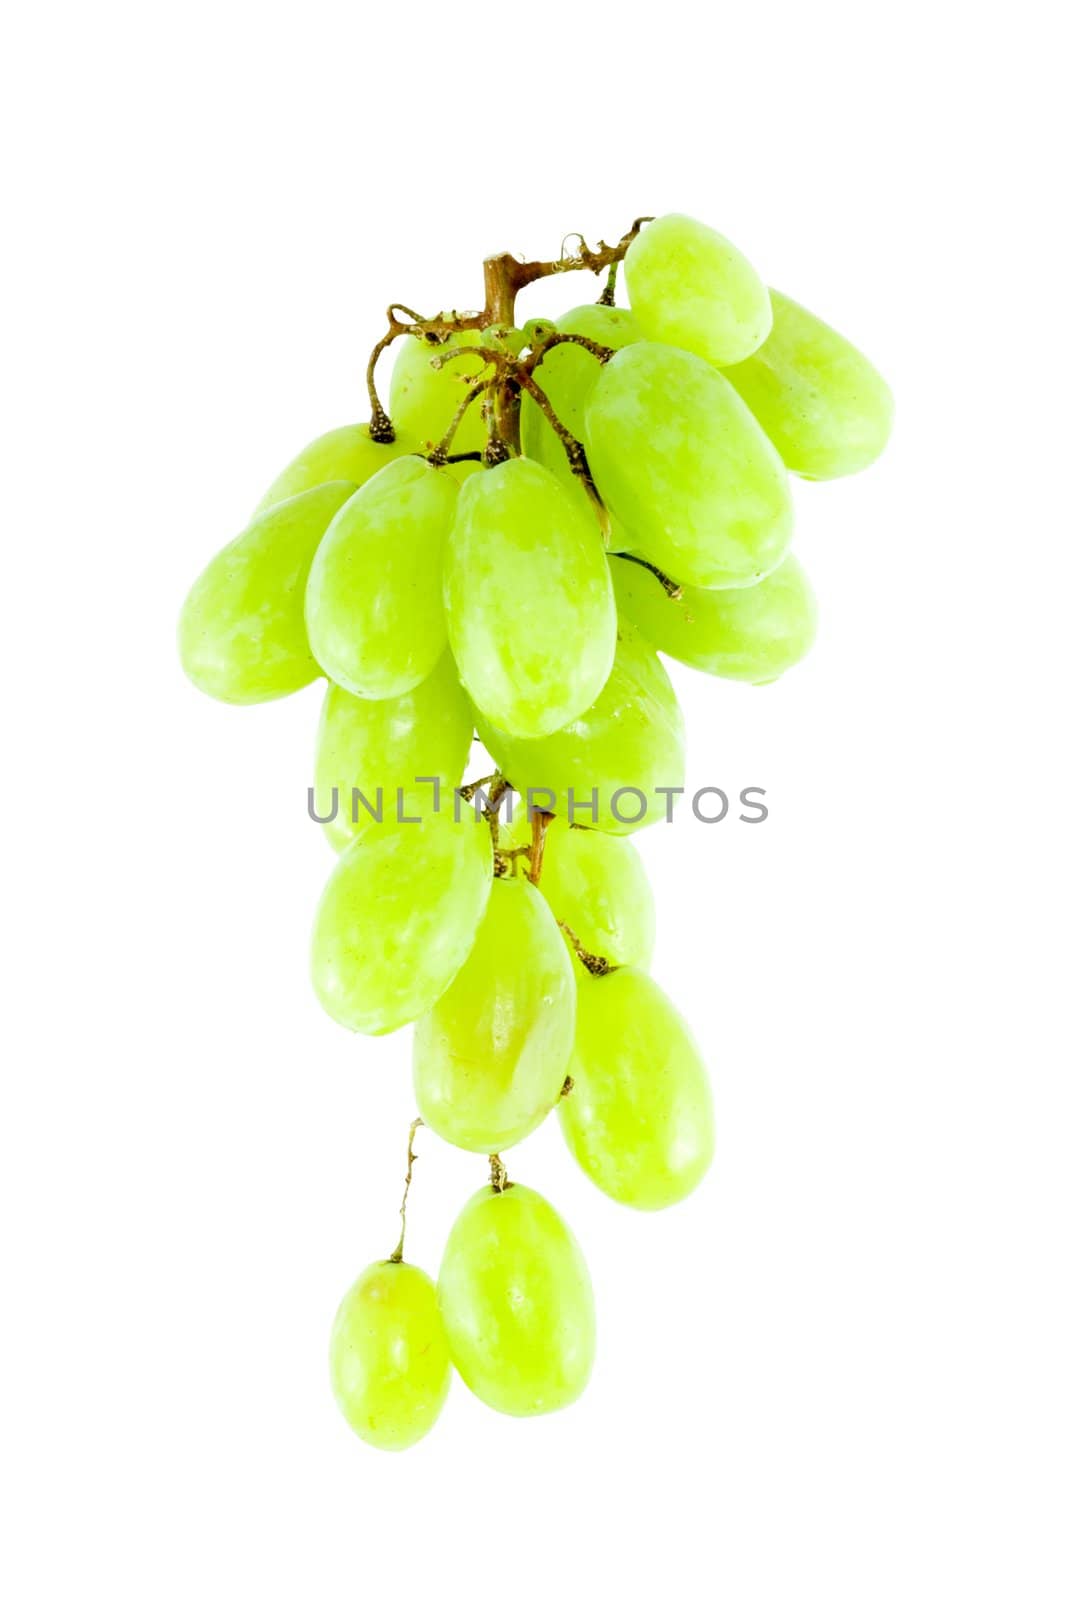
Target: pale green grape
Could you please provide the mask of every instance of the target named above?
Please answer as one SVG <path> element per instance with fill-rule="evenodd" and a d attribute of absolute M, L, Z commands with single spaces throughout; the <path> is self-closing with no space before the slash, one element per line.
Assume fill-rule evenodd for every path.
<path fill-rule="evenodd" d="M 532 804 L 554 811 L 570 820 L 622 835 L 667 815 L 667 795 L 655 792 L 684 783 L 684 731 L 680 709 L 668 678 L 654 651 L 630 625 L 620 625 L 613 670 L 601 694 L 587 711 L 564 729 L 538 740 L 519 740 L 475 713 L 479 733 L 504 775 L 524 795 L 536 789 Z M 551 790 L 551 803 L 544 798 L 544 790 Z"/>
<path fill-rule="evenodd" d="M 340 851 L 360 830 L 374 825 L 371 812 L 395 807 L 397 789 L 414 790 L 416 778 L 439 779 L 445 791 L 460 785 L 474 730 L 470 703 L 460 684 L 451 655 L 446 650 L 429 676 L 409 692 L 392 699 L 372 700 L 351 695 L 333 683 L 327 689 L 319 724 L 315 766 L 315 816 L 326 819 L 334 808 L 333 792 L 337 791 L 336 817 L 322 824 L 328 840 Z M 360 791 L 367 804 L 353 800 L 353 787 Z"/>
<path fill-rule="evenodd" d="M 390 413 L 396 427 L 416 436 L 422 448 L 440 443 L 472 385 L 468 380 L 492 375 L 482 358 L 476 355 L 458 357 L 435 369 L 434 359 L 460 346 L 484 346 L 500 340 L 513 350 L 522 349 L 523 333 L 495 326 L 487 329 L 461 330 L 434 344 L 410 335 L 400 341 L 390 387 Z M 487 433 L 480 398 L 469 405 L 453 439 L 451 453 L 481 452 L 485 448 Z M 453 469 L 459 477 L 481 473 L 480 465 L 457 464 Z"/>
<path fill-rule="evenodd" d="M 580 440 L 584 440 L 586 398 L 600 368 L 596 357 L 578 345 L 564 344 L 551 348 L 535 371 L 534 380 L 543 389 L 561 423 Z M 522 451 L 546 466 L 577 496 L 586 499 L 586 491 L 571 469 L 563 445 L 541 407 L 527 392 L 523 394 L 521 410 Z M 631 312 L 624 309 L 594 304 L 575 307 L 558 320 L 557 331 L 585 337 L 616 350 L 642 337 Z M 612 548 L 619 548 L 613 537 Z"/>
<path fill-rule="evenodd" d="M 355 487 L 360 486 L 391 460 L 417 451 L 419 447 L 414 436 L 398 433 L 395 441 L 386 445 L 371 439 L 368 423 L 339 427 L 316 438 L 295 457 L 271 484 L 256 508 L 256 517 L 270 507 L 307 489 L 331 481 L 347 481 Z"/>
<path fill-rule="evenodd" d="M 458 357 L 438 369 L 432 366 L 433 359 L 458 346 L 482 344 L 484 335 L 480 330 L 463 330 L 438 343 L 431 343 L 411 335 L 400 340 L 391 381 L 389 410 L 395 426 L 415 435 L 423 447 L 439 444 L 471 386 L 466 380 L 481 372 L 484 363 L 478 356 Z M 486 432 L 479 402 L 475 400 L 467 410 L 453 440 L 452 449 L 455 453 L 485 450 Z"/>
<path fill-rule="evenodd" d="M 892 427 L 893 401 L 887 384 L 865 356 L 835 330 L 784 295 L 771 290 L 774 324 L 770 335 L 755 355 L 723 372 L 749 406 L 790 470 L 811 479 L 829 479 L 856 472 L 870 464 L 884 448 Z"/>
<path fill-rule="evenodd" d="M 654 901 L 644 865 L 636 849 L 624 839 L 592 829 L 568 827 L 564 815 L 549 824 L 539 886 L 556 919 L 570 927 L 586 951 L 616 965 L 648 966 L 652 956 L 655 927 Z"/>
<path fill-rule="evenodd" d="M 593 476 L 611 514 L 636 537 L 641 550 L 675 580 L 713 589 L 756 583 L 784 558 L 792 530 L 792 510 L 787 474 L 773 446 L 729 382 L 695 355 L 660 344 L 640 343 L 624 348 L 600 371 L 586 405 L 586 448 Z"/>
<path fill-rule="evenodd" d="M 580 986 L 575 1047 L 569 1070 L 574 1084 L 558 1108 L 564 1135 L 578 1163 L 599 1188 L 616 1201 L 641 1209 L 656 1210 L 682 1199 L 696 1187 L 712 1162 L 715 1141 L 713 1105 L 707 1074 L 688 1028 L 665 994 L 646 973 L 625 967 Z"/>
<path fill-rule="evenodd" d="M 490 1153 L 509 1148 L 538 1127 L 558 1100 L 574 1038 L 575 980 L 559 929 L 544 898 L 527 881 L 496 879 L 471 952 L 460 972 L 434 1008 L 417 1022 L 414 1039 L 414 1084 L 419 1112 L 426 1124 L 445 1139 L 468 1150 Z"/>
<path fill-rule="evenodd" d="M 567 926 L 589 954 L 602 957 L 611 965 L 647 968 L 651 962 L 655 931 L 655 907 L 647 873 L 638 851 L 626 839 L 584 826 L 568 826 L 565 814 L 554 819 L 548 827 L 538 885 L 558 924 Z M 521 848 L 531 845 L 531 828 L 525 805 L 520 796 L 513 796 L 512 820 L 507 824 L 502 808 L 499 835 L 501 848 Z M 589 970 L 576 954 L 570 937 L 565 940 L 579 978 Z"/>
<path fill-rule="evenodd" d="M 690 666 L 715 675 L 758 684 L 773 681 L 805 655 L 814 641 L 817 616 L 814 592 L 796 558 L 791 555 L 757 585 L 732 590 L 706 590 L 685 586 L 679 596 L 672 599 L 652 572 L 632 561 L 614 559 L 611 564 L 619 609 L 655 648 Z"/>
<path fill-rule="evenodd" d="M 590 508 L 577 505 L 547 469 L 528 459 L 513 459 L 466 482 L 462 489 L 444 563 L 444 592 L 449 638 L 462 680 L 481 711 L 519 737 L 538 737 L 563 727 L 591 704 L 607 681 L 614 655 L 616 619 L 612 587 L 598 527 Z"/>
<path fill-rule="evenodd" d="M 499 1192 L 490 1186 L 476 1192 L 458 1217 L 447 1240 L 438 1280 L 438 1297 L 452 1359 L 464 1382 L 485 1404 L 513 1416 L 530 1416 L 558 1409 L 577 1399 L 588 1382 L 595 1351 L 595 1311 L 587 1267 L 576 1241 L 562 1218 L 540 1194 L 516 1183 Z"/>
<path fill-rule="evenodd" d="M 357 1032 L 375 1034 L 391 1031 L 427 1012 L 457 975 L 470 952 L 488 897 L 493 871 L 490 829 L 462 802 L 457 823 L 449 795 L 443 795 L 439 812 L 432 810 L 432 797 L 426 790 L 404 799 L 403 816 L 421 821 L 400 821 L 395 809 L 384 823 L 367 826 L 338 860 L 319 904 L 312 936 L 312 979 L 321 1004 L 334 1019 Z"/>
<path fill-rule="evenodd" d="M 408 455 L 383 468 L 357 492 L 332 523 L 316 554 L 307 584 L 306 611 L 308 635 L 315 658 L 329 677 L 351 693 L 372 698 L 391 698 L 411 690 L 430 673 L 448 643 L 441 584 L 443 548 L 455 508 L 458 486 L 448 472 Z"/>
<path fill-rule="evenodd" d="M 246 530 L 215 556 L 191 588 L 181 612 L 178 633 L 179 652 L 184 671 L 199 690 L 233 704 L 252 704 L 293 693 L 322 675 L 309 644 L 304 615 L 305 589 L 314 555 L 334 515 L 355 491 L 350 483 L 329 483 L 309 490 L 258 516 Z"/>
<path fill-rule="evenodd" d="M 452 1370 L 433 1281 L 417 1266 L 387 1260 L 369 1265 L 342 1299 L 331 1333 L 329 1359 L 332 1388 L 342 1414 L 361 1439 L 383 1450 L 403 1450 L 418 1442 L 432 1428 L 446 1400 Z"/>
<path fill-rule="evenodd" d="M 760 346 L 771 330 L 772 314 L 768 291 L 749 262 L 729 241 L 708 226 L 678 213 L 659 217 L 644 227 L 627 249 L 623 267 L 630 303 L 637 322 L 647 338 L 687 350 L 716 366 L 742 361 Z"/>

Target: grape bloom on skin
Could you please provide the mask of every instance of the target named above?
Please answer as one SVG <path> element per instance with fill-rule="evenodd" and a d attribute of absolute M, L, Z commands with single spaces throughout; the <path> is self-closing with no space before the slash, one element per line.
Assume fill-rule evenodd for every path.
<path fill-rule="evenodd" d="M 693 1195 L 713 1162 L 716 1132 L 711 1084 L 698 1042 L 669 997 L 670 972 L 653 974 L 655 913 L 650 881 L 630 835 L 667 818 L 685 780 L 685 731 L 665 658 L 726 684 L 770 684 L 801 664 L 816 638 L 816 598 L 795 549 L 791 475 L 827 481 L 868 467 L 888 443 L 892 394 L 871 361 L 830 325 L 771 287 L 737 246 L 701 221 L 677 214 L 638 220 L 618 241 L 540 261 L 489 257 L 482 309 L 425 316 L 395 303 L 367 364 L 365 416 L 312 439 L 267 486 L 246 526 L 208 562 L 182 607 L 177 639 L 184 672 L 202 692 L 234 706 L 279 699 L 324 679 L 308 806 L 337 855 L 312 920 L 311 985 L 327 1015 L 353 1033 L 377 1036 L 413 1023 L 413 1099 L 397 1247 L 359 1272 L 338 1307 L 329 1344 L 328 1376 L 342 1417 L 364 1442 L 397 1451 L 423 1440 L 445 1406 L 453 1368 L 476 1400 L 513 1418 L 544 1415 L 575 1402 L 592 1376 L 596 1333 L 591 1275 L 573 1232 L 548 1199 L 506 1173 L 526 1138 L 554 1114 L 597 1203 L 660 1211 Z M 417 1129 L 423 1127 L 489 1163 L 490 1183 L 475 1190 L 449 1232 L 437 1279 L 404 1258 Z M 517 316 L 517 296 L 542 278 L 589 271 L 603 286 L 555 321 Z M 395 354 L 387 411 L 377 385 L 379 359 Z M 533 795 L 560 797 L 558 816 L 535 805 Z"/>

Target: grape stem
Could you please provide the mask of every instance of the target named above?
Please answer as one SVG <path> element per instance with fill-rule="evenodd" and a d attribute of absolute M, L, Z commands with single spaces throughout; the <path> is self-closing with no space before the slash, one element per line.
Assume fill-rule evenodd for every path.
<path fill-rule="evenodd" d="M 543 865 L 546 833 L 549 825 L 554 819 L 554 813 L 534 809 L 530 815 L 531 841 L 527 874 L 529 880 L 534 886 L 538 886 Z"/>
<path fill-rule="evenodd" d="M 502 1193 L 511 1186 L 506 1169 L 498 1153 L 489 1155 L 490 1175 L 490 1184 L 498 1193 Z"/>
<path fill-rule="evenodd" d="M 477 383 L 468 390 L 441 440 L 427 456 L 427 460 L 433 465 L 442 466 L 451 459 L 449 453 L 457 430 L 471 404 L 485 393 L 488 387 L 488 379 Z M 481 459 L 480 453 L 472 453 L 474 459 Z"/>
<path fill-rule="evenodd" d="M 584 270 L 598 275 L 607 268 L 609 276 L 600 303 L 613 304 L 617 266 L 648 217 L 640 217 L 614 246 L 602 241 L 594 251 L 579 234 L 577 251 L 567 253 L 566 240 L 557 260 L 522 262 L 507 252 L 487 258 L 483 264 L 485 303 L 481 312 L 443 312 L 429 319 L 396 302 L 387 308 L 388 328 L 371 352 L 366 374 L 371 416 L 369 425 L 371 437 L 382 444 L 395 442 L 395 428 L 378 394 L 375 376 L 379 356 L 399 337 L 412 334 L 430 344 L 442 343 L 456 331 L 483 330 L 496 324 L 514 326 L 516 297 L 522 289 L 543 278 L 564 272 Z M 488 466 L 520 452 L 519 409 L 521 381 L 516 371 L 497 369 L 490 383 L 493 408 Z M 558 418 L 552 425 L 560 432 Z"/>
<path fill-rule="evenodd" d="M 651 573 L 657 580 L 672 600 L 680 599 L 683 593 L 683 587 L 657 567 L 646 560 L 628 552 L 609 552 L 615 559 L 628 561 L 640 566 Z"/>
<path fill-rule="evenodd" d="M 414 1162 L 418 1159 L 414 1149 L 414 1140 L 417 1129 L 423 1125 L 421 1117 L 417 1117 L 410 1123 L 407 1151 L 407 1167 L 402 1202 L 400 1207 L 401 1229 L 398 1243 L 389 1258 L 390 1262 L 397 1264 L 402 1263 L 406 1232 L 406 1211 L 409 1192 L 412 1180 Z"/>
<path fill-rule="evenodd" d="M 615 304 L 615 297 L 616 283 L 619 263 L 615 261 L 609 266 L 606 282 L 597 303 L 603 306 L 614 308 Z"/>
<path fill-rule="evenodd" d="M 605 957 L 594 954 L 585 948 L 572 928 L 564 921 L 560 920 L 557 924 L 569 940 L 579 960 L 594 977 L 601 977 L 618 970 L 617 965 L 610 963 Z"/>

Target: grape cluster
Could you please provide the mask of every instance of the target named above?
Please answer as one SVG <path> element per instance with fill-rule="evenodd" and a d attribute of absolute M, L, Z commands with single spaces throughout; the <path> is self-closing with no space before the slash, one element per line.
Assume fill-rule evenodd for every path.
<path fill-rule="evenodd" d="M 888 388 L 869 362 L 834 329 L 765 284 L 729 241 L 692 218 L 670 215 L 634 227 L 618 245 L 543 264 L 491 258 L 484 312 L 423 318 L 394 306 L 368 372 L 372 419 L 315 439 L 267 490 L 246 530 L 213 560 L 192 588 L 179 622 L 182 665 L 197 687 L 232 704 L 275 699 L 326 676 L 315 767 L 314 808 L 339 856 L 318 908 L 312 936 L 313 986 L 329 1015 L 357 1033 L 384 1034 L 412 1021 L 417 1120 L 454 1145 L 489 1156 L 491 1177 L 453 1224 L 436 1283 L 396 1251 L 365 1270 L 341 1303 L 331 1341 L 331 1379 L 344 1416 L 366 1441 L 399 1450 L 423 1437 L 443 1407 L 453 1365 L 480 1400 L 514 1416 L 563 1407 L 584 1389 L 594 1356 L 594 1309 L 587 1267 L 569 1227 L 541 1194 L 508 1180 L 501 1158 L 556 1109 L 576 1161 L 606 1196 L 642 1210 L 669 1206 L 692 1192 L 713 1160 L 714 1116 L 707 1074 L 686 1023 L 650 974 L 654 916 L 648 880 L 626 833 L 662 818 L 685 773 L 683 723 L 661 654 L 717 676 L 762 684 L 776 679 L 808 651 L 816 627 L 813 593 L 790 548 L 793 517 L 788 473 L 827 480 L 866 467 L 886 444 L 893 412 Z M 536 278 L 578 266 L 609 274 L 602 297 L 558 319 L 515 325 L 515 292 Z M 387 413 L 374 382 L 376 356 L 400 338 Z M 474 736 L 496 764 L 481 784 L 463 785 Z M 621 262 L 631 309 L 613 303 Z"/>

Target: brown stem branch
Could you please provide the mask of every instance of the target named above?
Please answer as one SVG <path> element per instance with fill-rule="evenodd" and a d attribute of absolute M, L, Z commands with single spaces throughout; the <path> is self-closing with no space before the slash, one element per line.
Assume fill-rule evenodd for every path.
<path fill-rule="evenodd" d="M 554 813 L 539 810 L 534 808 L 530 816 L 531 838 L 529 859 L 530 863 L 527 874 L 530 882 L 536 886 L 539 882 L 543 864 L 546 834 L 548 826 L 554 819 Z"/>
<path fill-rule="evenodd" d="M 491 1186 L 500 1194 L 512 1186 L 508 1178 L 506 1169 L 498 1153 L 494 1153 L 489 1156 Z"/>
<path fill-rule="evenodd" d="M 618 966 L 609 962 L 605 957 L 593 954 L 585 948 L 570 925 L 560 919 L 558 925 L 571 943 L 576 955 L 589 972 L 596 977 L 604 976 L 618 970 Z"/>
<path fill-rule="evenodd" d="M 407 1167 L 402 1202 L 400 1207 L 401 1229 L 399 1240 L 389 1259 L 393 1263 L 402 1263 L 406 1232 L 406 1209 L 413 1173 L 413 1166 L 417 1157 L 414 1151 L 414 1140 L 416 1131 L 422 1124 L 422 1118 L 416 1117 L 410 1125 L 407 1152 Z"/>
<path fill-rule="evenodd" d="M 482 380 L 471 388 L 464 396 L 444 435 L 427 457 L 432 465 L 440 466 L 448 462 L 450 449 L 458 428 L 471 404 L 478 398 L 484 394 L 489 385 L 489 380 Z M 476 453 L 475 459 L 480 459 L 480 453 Z"/>
<path fill-rule="evenodd" d="M 683 595 L 683 586 L 672 579 L 660 569 L 643 558 L 629 552 L 616 551 L 608 553 L 615 559 L 628 561 L 641 567 L 650 572 L 657 580 L 672 600 L 678 600 Z"/>

